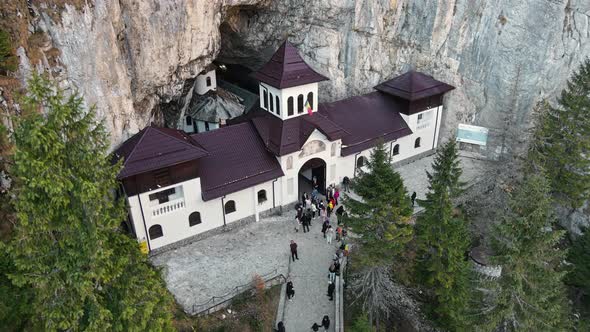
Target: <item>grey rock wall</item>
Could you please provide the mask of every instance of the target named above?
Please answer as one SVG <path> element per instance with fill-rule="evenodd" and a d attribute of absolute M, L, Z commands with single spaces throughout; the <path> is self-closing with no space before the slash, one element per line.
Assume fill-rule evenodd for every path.
<path fill-rule="evenodd" d="M 111 135 L 112 145 L 115 146 L 153 121 L 161 118 L 156 106 L 180 94 L 185 80 L 194 77 L 217 56 L 220 48 L 220 37 L 219 26 L 228 10 L 234 7 L 256 4 L 261 0 L 165 0 L 160 1 L 134 0 L 92 0 L 81 12 L 69 6 L 61 15 L 61 21 L 55 22 L 39 8 L 40 15 L 34 26 L 48 34 L 52 45 L 60 50 L 60 68 L 45 68 L 54 74 L 63 87 L 79 90 L 89 105 L 95 105 L 98 116 L 104 118 Z"/>
<path fill-rule="evenodd" d="M 320 100 L 329 101 L 369 91 L 380 82 L 413 68 L 426 72 L 457 87 L 446 99 L 447 112 L 442 133 L 448 136 L 458 123 L 468 123 L 501 129 L 508 110 L 513 110 L 514 125 L 527 126 L 530 122 L 528 116 L 533 105 L 541 98 L 556 96 L 564 86 L 567 78 L 582 60 L 590 54 L 590 1 L 583 0 L 374 0 L 278 0 L 267 8 L 261 9 L 244 24 L 236 24 L 235 29 L 224 38 L 221 57 L 231 62 L 253 56 L 266 59 L 284 38 L 288 37 L 302 52 L 307 62 L 332 80 L 320 84 Z M 252 68 L 260 63 L 250 63 Z"/>
<path fill-rule="evenodd" d="M 159 116 L 158 105 L 180 97 L 185 80 L 192 78 L 223 51 L 220 58 L 258 68 L 286 37 L 298 46 L 305 59 L 316 69 L 332 79 L 321 84 L 320 100 L 329 101 L 369 91 L 376 84 L 412 68 L 422 70 L 458 87 L 446 100 L 447 111 L 442 134 L 448 135 L 460 122 L 500 128 L 506 111 L 513 109 L 518 125 L 526 125 L 531 107 L 540 98 L 553 97 L 562 89 L 567 78 L 585 56 L 590 55 L 590 1 L 584 0 L 249 0 L 177 0 L 155 1 L 125 0 L 93 0 L 81 12 L 69 7 L 61 16 L 61 22 L 54 22 L 45 14 L 35 25 L 48 33 L 53 47 L 61 50 L 60 67 L 53 72 L 63 86 L 80 90 L 89 105 L 96 105 L 96 113 L 105 118 L 114 146 Z"/>

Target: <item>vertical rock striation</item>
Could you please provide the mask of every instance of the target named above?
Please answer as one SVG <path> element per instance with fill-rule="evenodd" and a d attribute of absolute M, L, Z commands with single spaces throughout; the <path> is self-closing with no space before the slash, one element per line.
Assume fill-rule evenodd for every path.
<path fill-rule="evenodd" d="M 159 104 L 181 94 L 184 81 L 193 77 L 216 57 L 220 48 L 220 36 L 219 27 L 228 10 L 234 7 L 256 5 L 262 0 L 177 0 L 155 1 L 133 0 L 94 0 L 79 10 L 70 5 L 60 14 L 56 23 L 54 15 L 49 15 L 39 7 L 40 16 L 35 25 L 49 36 L 52 46 L 60 50 L 60 69 L 56 76 L 63 86 L 79 90 L 89 105 L 95 105 L 98 115 L 104 118 L 111 135 L 112 144 L 116 145 L 160 116 L 157 108 Z"/>
<path fill-rule="evenodd" d="M 159 116 L 158 106 L 181 96 L 185 80 L 193 78 L 222 51 L 221 60 L 243 63 L 253 68 L 265 61 L 286 36 L 298 46 L 307 62 L 332 79 L 321 84 L 322 100 L 327 101 L 369 91 L 378 83 L 411 68 L 419 69 L 458 87 L 448 98 L 443 131 L 447 135 L 460 123 L 471 123 L 495 129 L 502 126 L 507 112 L 513 112 L 517 124 L 526 126 L 531 107 L 540 98 L 556 96 L 563 87 L 569 75 L 590 52 L 590 2 L 582 0 L 337 0 L 188 0 L 147 1 L 133 0 L 92 0 L 80 9 L 68 6 L 59 16 L 42 14 L 35 25 L 49 35 L 52 47 L 60 50 L 59 68 L 53 72 L 63 85 L 78 89 L 105 119 L 115 145 Z"/>
<path fill-rule="evenodd" d="M 265 58 L 286 37 L 296 44 L 313 67 L 331 78 L 330 82 L 321 83 L 322 100 L 332 100 L 369 91 L 376 84 L 411 68 L 427 72 L 458 87 L 447 99 L 447 111 L 442 132 L 447 135 L 460 123 L 472 123 L 500 131 L 508 112 L 513 112 L 514 125 L 527 126 L 531 107 L 541 98 L 557 96 L 570 74 L 584 58 L 590 55 L 590 2 L 582 0 L 500 0 L 496 1 L 478 0 L 320 0 L 311 2 L 303 0 L 277 0 L 267 8 L 262 9 L 245 24 L 235 24 L 236 29 L 224 37 L 221 58 L 230 61 L 251 56 Z"/>

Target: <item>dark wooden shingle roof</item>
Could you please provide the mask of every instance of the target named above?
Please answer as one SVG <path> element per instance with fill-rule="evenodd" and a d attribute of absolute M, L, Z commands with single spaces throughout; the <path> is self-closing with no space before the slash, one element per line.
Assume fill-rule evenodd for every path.
<path fill-rule="evenodd" d="M 323 115 L 349 134 L 343 136 L 342 141 L 343 145 L 341 154 L 345 156 L 371 148 L 380 140 L 385 142 L 394 140 L 404 136 L 410 135 L 412 132 L 400 114 L 400 110 L 405 107 L 402 102 L 386 94 L 377 91 L 371 93 L 334 102 L 328 103 L 320 103 L 319 108 L 319 113 Z"/>
<path fill-rule="evenodd" d="M 206 201 L 226 195 L 283 176 L 282 169 L 275 156 L 267 150 L 251 123 L 246 122 L 232 126 L 225 127 L 208 132 L 190 135 L 195 141 L 209 151 L 209 155 L 199 160 L 199 171 L 201 182 L 202 198 Z"/>
<path fill-rule="evenodd" d="M 433 77 L 417 71 L 410 71 L 384 82 L 374 87 L 375 89 L 383 92 L 406 100 L 413 101 L 444 93 L 454 89 L 454 87 L 450 85 L 435 79 Z"/>
<path fill-rule="evenodd" d="M 308 65 L 304 61 L 298 53 L 297 49 L 286 40 L 274 54 L 270 60 L 259 70 L 251 75 L 260 81 L 279 89 L 287 88 L 327 80 L 328 78 L 316 72 Z"/>
<path fill-rule="evenodd" d="M 114 152 L 113 156 L 116 160 L 124 158 L 123 167 L 117 177 L 118 179 L 122 179 L 142 173 L 174 165 L 188 161 L 197 159 L 207 156 L 208 152 L 201 147 L 195 142 L 185 133 L 181 131 L 173 129 L 148 126 L 126 141 Z"/>

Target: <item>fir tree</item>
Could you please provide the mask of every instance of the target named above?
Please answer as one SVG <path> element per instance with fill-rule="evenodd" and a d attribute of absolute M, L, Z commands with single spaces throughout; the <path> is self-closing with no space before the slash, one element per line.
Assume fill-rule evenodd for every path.
<path fill-rule="evenodd" d="M 411 203 L 400 175 L 392 169 L 383 144 L 379 144 L 373 149 L 368 166 L 368 171 L 360 174 L 352 183 L 352 190 L 361 197 L 360 201 L 349 196 L 345 198 L 344 204 L 350 212 L 350 216 L 346 219 L 346 223 L 355 234 L 362 235 L 362 257 L 366 258 L 367 265 L 391 264 L 394 260 L 399 259 L 403 256 L 407 243 L 412 239 L 413 229 L 409 222 L 412 211 Z"/>
<path fill-rule="evenodd" d="M 122 201 L 114 199 L 117 186 L 115 178 L 121 165 L 111 165 L 107 156 L 108 138 L 103 125 L 95 122 L 93 110 L 84 111 L 82 99 L 76 95 L 66 98 L 61 91 L 41 77 L 34 77 L 28 85 L 29 95 L 23 99 L 24 111 L 21 118 L 16 119 L 14 165 L 12 172 L 17 181 L 15 208 L 18 219 L 9 251 L 15 268 L 8 276 L 15 286 L 31 288 L 34 329 L 52 331 L 60 330 L 117 331 L 170 330 L 172 299 L 163 286 L 157 274 L 140 255 L 137 243 L 120 232 L 118 227 L 125 213 Z"/>
<path fill-rule="evenodd" d="M 590 296 L 590 230 L 585 228 L 583 235 L 575 240 L 568 254 L 568 262 L 572 264 L 572 268 L 569 272 L 566 278 L 567 283 L 577 288 L 578 292 L 578 298 Z M 585 304 L 589 306 L 590 302 Z"/>
<path fill-rule="evenodd" d="M 546 103 L 541 103 L 541 111 L 536 128 L 532 146 L 538 156 L 536 158 L 546 170 L 552 192 L 558 202 L 574 209 L 582 206 L 584 202 L 590 198 L 590 141 L 590 117 L 588 116 L 590 108 L 590 59 L 587 59 L 573 75 L 557 101 L 557 106 L 553 107 Z"/>
<path fill-rule="evenodd" d="M 493 247 L 496 254 L 493 260 L 503 268 L 492 303 L 479 323 L 489 330 L 497 328 L 508 331 L 520 330 L 525 331 L 561 331 L 567 329 L 567 300 L 562 280 L 565 273 L 558 268 L 566 253 L 557 247 L 565 232 L 552 229 L 556 222 L 551 214 L 551 199 L 549 193 L 549 185 L 542 170 L 535 173 L 529 173 L 522 183 L 510 197 L 510 213 L 501 220 L 494 235 Z"/>
<path fill-rule="evenodd" d="M 420 201 L 421 206 L 425 208 L 424 212 L 418 219 L 416 223 L 417 269 L 417 278 L 425 286 L 431 290 L 435 300 L 430 308 L 436 321 L 442 326 L 451 330 L 460 330 L 464 328 L 466 323 L 465 312 L 469 296 L 468 285 L 470 267 L 464 256 L 469 247 L 469 235 L 466 222 L 453 211 L 453 200 L 462 192 L 464 184 L 460 181 L 461 171 L 458 159 L 458 154 L 455 141 L 449 140 L 438 152 L 432 166 L 432 173 L 426 172 L 429 180 L 429 191 L 426 195 L 426 200 Z"/>

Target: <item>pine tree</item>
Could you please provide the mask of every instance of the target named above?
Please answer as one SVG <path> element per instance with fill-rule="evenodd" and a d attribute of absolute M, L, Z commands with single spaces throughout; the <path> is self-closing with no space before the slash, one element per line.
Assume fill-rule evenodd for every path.
<path fill-rule="evenodd" d="M 557 243 L 563 238 L 565 232 L 552 229 L 556 222 L 551 214 L 551 199 L 549 193 L 549 185 L 542 170 L 535 173 L 529 173 L 510 197 L 510 213 L 501 220 L 494 235 L 493 247 L 496 254 L 493 260 L 503 268 L 494 297 L 493 303 L 480 323 L 490 329 L 499 328 L 508 331 L 562 331 L 568 328 L 567 309 L 567 300 L 563 282 L 564 272 L 560 271 L 560 264 L 566 253 L 557 247 Z"/>
<path fill-rule="evenodd" d="M 409 222 L 412 211 L 411 203 L 400 175 L 392 169 L 383 144 L 378 144 L 372 152 L 367 172 L 362 172 L 353 182 L 351 186 L 354 192 L 360 196 L 360 201 L 349 196 L 345 198 L 344 203 L 351 215 L 346 220 L 346 225 L 350 227 L 355 234 L 362 235 L 362 257 L 366 259 L 365 263 L 372 266 L 383 264 L 389 265 L 395 260 L 403 256 L 407 243 L 412 239 L 413 229 Z"/>
<path fill-rule="evenodd" d="M 16 120 L 14 166 L 11 172 L 17 181 L 15 208 L 18 220 L 9 250 L 15 269 L 9 276 L 12 283 L 19 287 L 30 287 L 32 292 L 33 322 L 36 330 L 136 331 L 149 330 L 171 330 L 171 314 L 172 298 L 165 290 L 157 274 L 140 255 L 137 243 L 120 232 L 118 227 L 125 213 L 122 201 L 115 199 L 116 175 L 121 165 L 111 165 L 107 156 L 108 138 L 103 125 L 95 121 L 93 110 L 84 111 L 82 99 L 75 94 L 68 98 L 45 79 L 37 76 L 29 82 L 29 95 L 23 99 L 24 113 Z"/>
<path fill-rule="evenodd" d="M 532 145 L 547 173 L 552 192 L 558 202 L 573 209 L 581 207 L 585 201 L 590 198 L 590 147 L 590 117 L 588 116 L 590 108 L 590 59 L 587 59 L 573 75 L 557 101 L 557 106 L 553 107 L 546 103 L 541 103 L 541 113 L 539 117 Z"/>
<path fill-rule="evenodd" d="M 417 269 L 417 278 L 425 286 L 431 290 L 435 300 L 430 308 L 436 321 L 442 326 L 451 330 L 460 330 L 465 327 L 466 322 L 465 313 L 469 296 L 468 285 L 470 267 L 464 256 L 469 247 L 469 235 L 466 222 L 453 211 L 453 200 L 462 192 L 464 184 L 459 180 L 462 172 L 459 164 L 457 148 L 454 141 L 450 139 L 438 152 L 432 166 L 432 173 L 427 172 L 429 183 L 429 191 L 426 195 L 426 200 L 419 202 L 425 209 L 423 214 L 419 217 L 416 223 Z"/>

